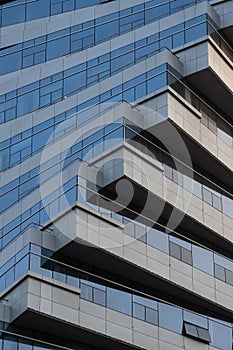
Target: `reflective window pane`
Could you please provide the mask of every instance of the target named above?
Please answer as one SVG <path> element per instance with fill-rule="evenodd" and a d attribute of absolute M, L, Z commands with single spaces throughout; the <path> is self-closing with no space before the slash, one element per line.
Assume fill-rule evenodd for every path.
<path fill-rule="evenodd" d="M 213 253 L 210 251 L 208 251 L 200 247 L 193 245 L 192 254 L 193 252 L 193 266 L 201 270 L 210 274 L 211 275 L 213 275 L 214 271 L 213 262 Z"/>
<path fill-rule="evenodd" d="M 126 292 L 121 291 L 110 288 L 107 288 L 107 307 L 111 308 L 117 311 L 121 312 L 125 314 L 131 315 L 132 313 L 132 295 Z"/>
<path fill-rule="evenodd" d="M 182 317 L 182 310 L 178 308 L 165 304 L 159 304 L 159 326 L 167 329 L 181 334 L 183 324 Z"/>
<path fill-rule="evenodd" d="M 18 349 L 19 350 L 30 350 L 34 349 L 32 347 L 32 341 L 22 340 L 19 342 Z"/>
<path fill-rule="evenodd" d="M 106 293 L 103 291 L 99 289 L 94 288 L 93 292 L 94 294 L 94 303 L 96 303 L 100 305 L 104 306 L 106 305 L 106 301 L 105 299 Z"/>
<path fill-rule="evenodd" d="M 19 5 L 18 4 L 17 9 L 13 6 L 6 7 L 2 13 L 2 26 L 6 26 L 19 23 L 24 21 L 25 19 L 25 9 L 24 5 Z"/>
<path fill-rule="evenodd" d="M 92 301 L 93 297 L 93 288 L 83 283 L 81 283 L 81 298 L 85 299 L 86 300 Z"/>
<path fill-rule="evenodd" d="M 186 249 L 182 247 L 181 248 L 181 260 L 186 263 L 190 265 L 192 265 L 192 255 L 191 251 Z"/>
<path fill-rule="evenodd" d="M 158 312 L 155 310 L 148 308 L 146 308 L 146 322 L 156 325 L 158 325 Z"/>
<path fill-rule="evenodd" d="M 217 264 L 215 264 L 215 277 L 225 282 L 225 269 L 221 266 Z"/>
<path fill-rule="evenodd" d="M 232 218 L 233 220 L 233 203 L 232 199 L 231 199 L 227 197 L 223 196 L 223 210 L 224 214 L 225 214 Z"/>
<path fill-rule="evenodd" d="M 223 350 L 228 350 L 232 348 L 232 331 L 230 327 L 224 327 L 226 326 L 217 322 L 211 322 L 210 325 L 210 333 L 212 344 L 216 347 Z"/>
<path fill-rule="evenodd" d="M 226 283 L 228 283 L 232 285 L 233 285 L 233 272 L 228 270 L 225 271 L 226 275 Z"/>
<path fill-rule="evenodd" d="M 145 319 L 145 308 L 146 310 L 145 306 L 135 303 L 133 303 L 133 317 L 140 319 L 144 321 Z"/>
<path fill-rule="evenodd" d="M 47 0 L 41 0 L 38 2 L 29 2 L 27 5 L 27 12 L 26 10 L 27 16 L 27 20 L 32 20 L 37 19 L 43 17 L 49 16 L 49 10 L 50 2 Z"/>
<path fill-rule="evenodd" d="M 181 260 L 181 247 L 178 245 L 172 242 L 171 241 L 169 245 L 170 247 L 170 254 L 171 256 L 176 258 L 180 260 Z"/>
<path fill-rule="evenodd" d="M 197 328 L 195 325 L 187 323 L 185 323 L 184 326 L 185 331 L 185 335 L 191 336 L 194 337 L 198 337 Z"/>
<path fill-rule="evenodd" d="M 188 323 L 197 325 L 204 328 L 208 328 L 208 319 L 206 317 L 190 312 L 185 310 L 184 313 L 184 321 L 186 321 Z"/>
<path fill-rule="evenodd" d="M 4 339 L 3 344 L 3 350 L 17 350 L 17 342 L 16 342 L 14 337 L 8 336 Z"/>
<path fill-rule="evenodd" d="M 169 251 L 168 242 L 168 235 L 156 229 L 151 228 L 147 233 L 147 243 L 152 246 L 166 253 L 170 252 Z"/>
<path fill-rule="evenodd" d="M 208 343 L 211 341 L 208 329 L 204 329 L 204 328 L 197 327 L 198 337 Z"/>

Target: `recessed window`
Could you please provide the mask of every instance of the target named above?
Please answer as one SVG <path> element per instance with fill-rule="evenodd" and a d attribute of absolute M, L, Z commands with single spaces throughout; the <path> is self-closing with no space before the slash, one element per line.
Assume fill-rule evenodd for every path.
<path fill-rule="evenodd" d="M 203 189 L 203 200 L 209 204 L 212 205 L 212 196 L 211 192 L 204 188 Z"/>
<path fill-rule="evenodd" d="M 216 264 L 215 265 L 215 277 L 219 279 L 228 284 L 233 285 L 233 272 L 231 270 L 227 269 L 220 265 Z"/>
<path fill-rule="evenodd" d="M 108 287 L 107 290 L 107 307 L 112 309 L 123 313 L 128 315 L 132 315 L 132 296 L 131 294 L 124 291 L 118 290 Z"/>
<path fill-rule="evenodd" d="M 228 283 L 232 285 L 233 285 L 233 272 L 227 269 L 225 270 L 226 274 L 226 283 Z"/>
<path fill-rule="evenodd" d="M 210 343 L 211 339 L 210 338 L 209 330 L 201 327 L 197 327 L 198 335 L 199 339 L 200 339 L 208 343 Z"/>
<path fill-rule="evenodd" d="M 147 307 L 146 310 L 146 322 L 156 325 L 158 325 L 158 311 L 151 309 Z"/>
<path fill-rule="evenodd" d="M 220 211 L 222 211 L 222 201 L 220 197 L 214 196 L 213 197 L 213 207 Z"/>
<path fill-rule="evenodd" d="M 180 260 L 187 264 L 192 265 L 192 254 L 191 250 L 185 249 L 187 248 L 182 247 L 175 243 L 171 242 L 169 243 L 170 249 L 170 255 L 175 258 Z"/>
<path fill-rule="evenodd" d="M 192 255 L 191 251 L 182 247 L 181 250 L 181 260 L 186 263 L 190 265 L 192 265 Z"/>
<path fill-rule="evenodd" d="M 105 291 L 95 288 L 94 289 L 94 299 L 94 303 L 104 306 L 106 306 L 106 295 Z"/>
<path fill-rule="evenodd" d="M 188 335 L 196 338 L 198 337 L 197 328 L 196 326 L 191 324 L 185 323 L 185 335 Z"/>
<path fill-rule="evenodd" d="M 144 321 L 145 319 L 145 309 L 146 309 L 144 305 L 139 304 L 135 303 L 133 303 L 133 317 L 137 318 Z"/>
<path fill-rule="evenodd" d="M 192 324 L 185 322 L 184 323 L 184 335 L 188 336 L 189 337 L 194 338 L 201 341 L 206 343 L 210 343 L 211 341 L 209 331 L 208 329 L 201 327 L 197 325 Z"/>
<path fill-rule="evenodd" d="M 81 298 L 83 298 L 84 299 L 92 302 L 93 298 L 93 288 L 85 284 L 81 283 Z"/>
<path fill-rule="evenodd" d="M 225 271 L 224 267 L 221 266 L 217 264 L 215 264 L 215 277 L 225 282 Z"/>
<path fill-rule="evenodd" d="M 181 247 L 178 245 L 172 242 L 170 242 L 170 255 L 180 260 L 181 260 Z"/>
<path fill-rule="evenodd" d="M 169 166 L 165 164 L 164 165 L 164 175 L 170 179 L 172 180 L 172 168 Z"/>

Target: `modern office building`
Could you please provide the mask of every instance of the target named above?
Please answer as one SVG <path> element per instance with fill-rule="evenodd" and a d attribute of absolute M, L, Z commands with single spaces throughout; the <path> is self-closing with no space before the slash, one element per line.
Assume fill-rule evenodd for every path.
<path fill-rule="evenodd" d="M 233 350 L 233 133 L 232 129 L 233 85 L 233 1 L 171 0 L 0 0 L 0 144 L 1 193 L 0 246 L 0 350 L 110 350 Z"/>

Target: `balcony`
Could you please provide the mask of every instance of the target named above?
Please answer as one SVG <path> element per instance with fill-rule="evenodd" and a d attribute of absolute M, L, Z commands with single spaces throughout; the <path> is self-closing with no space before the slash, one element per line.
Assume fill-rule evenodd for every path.
<path fill-rule="evenodd" d="M 172 346 L 188 341 L 187 339 L 182 337 L 182 330 L 187 311 L 173 304 L 164 302 L 146 294 L 145 289 L 142 296 L 140 292 L 136 293 L 134 288 L 123 288 L 118 284 L 105 279 L 95 279 L 93 274 L 85 276 L 83 269 L 80 276 L 78 270 L 63 264 L 51 264 L 50 259 L 37 255 L 36 260 L 40 262 L 38 271 L 44 269 L 44 274 L 29 271 L 2 295 L 8 301 L 10 308 L 8 323 L 26 328 L 39 329 L 43 332 L 56 336 L 58 332 L 67 338 L 92 345 L 101 345 L 101 348 L 106 349 L 111 345 L 115 349 L 120 346 L 125 350 L 132 346 L 137 349 L 142 347 L 142 339 L 137 332 L 140 331 L 144 344 L 156 344 L 171 343 L 172 336 Z M 215 305 L 205 299 L 199 299 L 197 306 L 201 308 L 203 314 L 206 306 L 210 307 L 209 313 L 219 311 L 218 315 L 232 318 L 229 304 L 230 296 L 224 295 L 226 288 L 221 289 L 221 285 L 215 291 L 219 304 Z M 214 339 L 214 330 L 217 324 L 213 319 L 199 315 L 199 322 L 208 324 L 211 338 Z M 194 272 L 194 282 L 198 291 L 206 276 Z M 175 317 L 176 321 L 169 322 L 167 318 L 169 313 Z M 171 260 L 174 277 L 177 273 L 173 260 Z M 203 286 L 203 290 L 207 288 L 206 294 L 210 292 L 206 280 Z M 189 311 L 187 317 L 196 317 L 195 312 Z M 137 279 L 143 277 L 142 270 L 138 270 Z M 167 337 L 163 339 L 159 331 L 159 327 Z M 225 324 L 226 330 L 231 329 L 231 325 Z M 223 305 L 221 296 L 226 297 Z M 144 286 L 148 286 L 149 281 L 154 282 L 149 279 Z M 195 300 L 195 291 L 191 300 Z M 50 271 L 52 278 L 48 277 Z M 182 291 L 180 297 L 184 296 Z M 144 313 L 140 311 L 143 307 Z"/>
<path fill-rule="evenodd" d="M 89 265 L 109 273 L 109 281 L 115 281 L 115 276 L 119 276 L 119 270 L 126 286 L 134 282 L 153 289 L 161 293 L 162 300 L 169 301 L 175 297 L 176 304 L 194 311 L 204 312 L 215 317 L 231 318 L 232 303 L 233 265 L 232 261 L 208 249 L 204 249 L 200 246 L 179 240 L 173 236 L 153 228 L 148 227 L 136 222 L 130 222 L 126 219 L 121 223 L 109 218 L 106 211 L 102 215 L 93 210 L 93 213 L 77 203 L 77 207 L 70 210 L 55 220 L 48 231 L 31 228 L 8 248 L 4 249 L 1 270 L 5 272 L 0 277 L 0 297 L 8 301 L 8 305 L 16 304 L 10 315 L 10 322 L 16 320 L 21 309 L 17 308 L 17 302 L 13 302 L 8 298 L 9 293 L 21 284 L 30 271 L 32 277 L 44 276 L 42 282 L 56 285 L 67 293 L 79 294 L 82 287 L 79 279 L 85 280 L 84 284 L 94 286 L 87 281 L 92 281 L 93 276 L 88 271 L 84 277 L 85 271 L 82 267 L 80 276 L 80 269 L 68 265 L 70 261 L 81 261 L 87 266 Z M 24 307 L 29 302 L 23 291 L 11 294 L 20 299 L 20 305 Z M 176 249 L 182 249 L 185 253 L 186 258 L 178 257 Z M 223 282 L 221 270 L 227 268 L 227 280 Z M 99 284 L 107 283 L 105 279 L 99 278 Z M 15 252 L 17 250 L 17 259 L 13 259 Z M 42 288 L 38 286 L 38 293 L 41 293 Z M 62 255 L 65 263 L 59 261 Z M 13 261 L 10 266 L 9 258 Z M 101 304 L 106 305 L 102 299 Z M 25 247 L 19 252 L 20 247 Z M 140 291 L 145 292 L 144 288 Z"/>
<path fill-rule="evenodd" d="M 216 105 L 230 118 L 232 118 L 232 113 L 231 108 L 233 101 L 233 97 L 232 93 L 233 89 L 232 72 L 232 61 L 216 43 L 209 35 L 208 41 L 203 42 L 178 53 L 177 54 L 184 66 L 185 75 L 188 81 L 196 88 L 208 99 Z"/>
<path fill-rule="evenodd" d="M 233 148 L 232 127 L 229 122 L 225 121 L 213 108 L 206 104 L 180 81 L 177 81 L 163 93 L 147 101 L 143 101 L 136 107 L 142 114 L 149 110 L 154 111 L 155 120 L 151 122 L 147 129 L 152 135 L 163 135 L 174 125 L 177 130 L 181 134 L 190 155 L 192 162 L 204 170 L 208 168 L 208 173 L 214 175 L 215 179 L 219 180 L 219 184 L 232 192 L 232 179 L 233 161 L 231 156 Z M 172 148 L 172 143 L 169 139 L 165 142 Z M 178 146 L 174 144 L 173 148 Z"/>
<path fill-rule="evenodd" d="M 88 188 L 87 180 L 91 183 L 95 183 L 97 177 L 99 182 L 99 187 L 104 188 L 124 177 L 131 178 L 137 188 L 132 205 L 140 204 L 140 195 L 143 195 L 145 200 L 148 192 L 160 209 L 164 207 L 162 215 L 163 220 L 167 220 L 173 207 L 178 216 L 185 214 L 184 220 L 189 219 L 185 224 L 187 228 L 190 222 L 192 231 L 200 232 L 200 237 L 206 230 L 210 232 L 206 238 L 211 241 L 214 236 L 219 246 L 227 246 L 230 252 L 232 217 L 232 202 L 231 197 L 223 196 L 226 191 L 220 188 L 219 198 L 214 198 L 212 184 L 208 182 L 209 190 L 207 188 L 208 195 L 220 204 L 212 207 L 208 201 L 204 201 L 202 196 L 198 196 L 189 189 L 194 185 L 200 187 L 198 194 L 204 190 L 203 186 L 188 179 L 190 183 L 190 188 L 179 185 L 175 179 L 170 179 L 171 194 L 167 199 L 165 195 L 167 189 L 165 184 L 168 180 L 164 173 L 163 156 L 158 147 L 140 135 L 143 130 L 151 130 L 154 125 L 158 136 L 162 135 L 164 125 L 169 127 L 168 132 L 176 133 L 180 126 L 184 125 L 191 141 L 190 150 L 197 140 L 203 145 L 198 154 L 203 156 L 212 150 L 210 143 L 205 142 L 206 136 L 210 137 L 211 131 L 204 132 L 195 130 L 195 119 L 200 124 L 198 117 L 199 113 L 194 110 L 191 105 L 184 101 L 175 101 L 176 95 L 170 96 L 170 91 L 151 101 L 160 104 L 161 108 L 155 108 L 160 113 L 144 114 L 136 108 L 132 108 L 128 105 L 124 104 L 102 115 L 91 124 L 91 129 L 96 130 L 96 125 L 105 125 L 107 120 L 113 122 L 102 129 L 86 139 L 82 148 L 78 148 L 79 144 L 75 145 L 64 161 L 63 178 L 64 182 L 62 192 L 60 188 L 60 182 L 57 166 L 52 157 L 56 154 L 54 150 L 60 150 L 56 143 L 48 147 L 48 162 L 44 164 L 41 179 L 40 193 L 43 198 L 43 206 L 34 214 L 41 217 L 41 224 L 46 226 L 46 220 L 50 219 L 50 223 L 59 214 L 75 205 L 76 201 L 86 204 L 88 198 L 83 198 L 82 192 Z M 30 218 L 24 221 L 22 220 L 14 226 L 10 226 L 10 231 L 6 230 L 1 238 L 4 247 L 21 232 L 23 232 L 30 222 Z M 230 177 L 225 166 L 220 161 L 220 155 L 218 160 L 211 156 L 207 164 L 209 168 L 215 165 L 220 179 L 224 175 L 226 183 L 230 186 Z M 183 160 L 183 139 L 174 150 L 174 138 L 166 138 L 165 145 L 173 147 L 174 156 Z M 131 159 L 128 174 L 124 174 L 124 158 L 126 154 Z M 179 203 L 174 200 L 175 196 L 179 191 L 185 195 L 179 198 Z M 192 198 L 190 206 L 186 214 L 185 209 L 188 202 L 187 198 Z M 143 172 L 142 165 L 147 172 L 149 181 L 142 176 Z M 77 135 L 72 133 L 67 135 L 67 142 Z M 167 116 L 179 126 L 175 128 L 169 121 Z M 9 217 L 14 215 L 15 206 L 8 213 Z M 192 129 L 186 118 L 186 114 L 192 122 Z M 24 200 L 29 201 L 31 195 L 35 197 L 35 191 Z M 139 172 L 133 168 L 140 164 Z M 86 162 L 80 162 L 79 157 L 84 158 Z M 155 115 L 161 115 L 161 119 L 157 120 Z M 215 156 L 222 153 L 217 149 Z M 149 217 L 153 217 L 154 213 L 149 213 Z M 225 237 L 226 242 L 218 238 Z M 115 158 L 113 164 L 111 156 Z M 176 178 L 182 175 L 175 174 Z M 102 206 L 106 206 L 106 201 Z M 204 214 L 204 209 L 208 211 Z M 220 140 L 218 140 L 220 149 Z"/>
<path fill-rule="evenodd" d="M 197 298 L 201 295 L 205 306 L 212 309 L 213 305 L 206 304 L 205 295 L 207 288 L 204 282 L 201 289 L 198 279 L 194 288 L 190 279 L 191 268 L 177 262 L 173 259 L 169 259 L 168 254 L 161 254 L 152 249 L 147 257 L 147 250 L 142 242 L 134 241 L 133 249 L 128 249 L 132 239 L 123 233 L 124 223 L 118 221 L 119 215 L 115 212 L 124 205 L 123 215 L 132 217 L 130 210 L 141 209 L 142 197 L 149 200 L 150 205 L 144 213 L 148 220 L 155 222 L 162 207 L 162 223 L 166 225 L 173 207 L 175 216 L 179 218 L 184 215 L 182 225 L 188 228 L 203 241 L 203 236 L 210 242 L 231 252 L 232 248 L 232 239 L 231 234 L 232 220 L 218 210 L 212 207 L 201 198 L 193 195 L 180 181 L 176 182 L 173 177 L 169 179 L 170 170 L 166 171 L 164 166 L 156 157 L 156 149 L 152 146 L 149 153 L 144 152 L 149 149 L 145 139 L 134 130 L 125 125 L 126 121 L 121 120 L 109 131 L 107 147 L 103 147 L 104 141 L 97 140 L 97 145 L 101 147 L 98 154 L 96 145 L 92 145 L 93 149 L 89 163 L 82 164 L 82 172 L 79 171 L 73 162 L 71 167 L 67 167 L 64 174 L 65 182 L 71 180 L 70 186 L 66 186 L 67 197 L 74 201 L 68 203 L 68 208 L 64 206 L 64 197 L 59 198 L 51 201 L 46 200 L 47 210 L 51 219 L 47 224 L 51 228 L 51 220 L 61 231 L 55 232 L 56 240 L 54 251 L 58 250 L 69 257 L 77 258 L 77 254 L 84 261 L 88 262 L 91 256 L 97 267 L 113 270 L 113 266 L 120 266 L 113 263 L 120 260 L 125 276 L 133 276 L 138 268 L 143 266 L 140 279 L 146 283 L 153 283 L 156 279 L 156 284 L 161 291 L 168 287 L 172 295 L 183 295 L 185 300 L 197 302 Z M 120 179 L 129 179 L 135 190 L 132 203 L 127 203 L 130 192 L 125 191 L 119 204 L 103 201 L 102 203 L 100 193 L 107 194 L 108 199 L 115 191 L 114 185 Z M 116 119 L 123 114 L 142 125 L 145 121 L 137 110 L 125 105 L 123 109 L 117 109 L 114 114 Z M 57 189 L 57 183 L 44 176 L 47 181 L 46 187 L 52 192 Z M 155 124 L 154 116 L 147 116 L 147 126 Z M 136 221 L 145 222 L 145 217 L 137 215 Z M 92 185 L 97 177 L 98 192 Z M 224 308 L 228 306 L 221 302 L 221 294 L 219 304 Z M 200 278 L 204 281 L 208 278 L 204 275 Z M 182 271 L 187 270 L 185 278 Z M 231 305 L 227 297 L 224 298 L 227 302 Z M 151 265 L 146 263 L 148 257 Z M 63 208 L 62 216 L 59 208 Z M 168 284 L 168 280 L 172 282 L 172 286 Z M 209 294 L 207 298 L 215 298 Z M 180 286 L 185 285 L 185 290 Z M 192 200 L 189 204 L 190 196 Z M 163 277 L 167 275 L 167 280 Z"/>
<path fill-rule="evenodd" d="M 38 329 L 42 332 L 55 336 L 58 334 L 62 335 L 71 340 L 84 343 L 90 346 L 95 346 L 106 350 L 110 348 L 117 349 L 121 348 L 125 350 L 133 349 L 140 349 L 141 347 L 137 345 L 137 341 L 133 344 L 129 344 L 125 341 L 124 336 L 118 336 L 116 327 L 111 329 L 111 322 L 109 316 L 109 330 L 105 332 L 105 324 L 103 308 L 80 299 L 80 290 L 70 285 L 46 277 L 29 271 L 28 274 L 6 293 L 5 297 L 10 305 L 10 316 L 6 321 L 11 325 L 21 326 L 24 328 L 28 328 L 33 330 Z"/>
<path fill-rule="evenodd" d="M 226 38 L 233 44 L 233 1 L 225 1 L 218 3 L 213 6 L 217 14 L 219 15 L 220 19 L 220 23 L 221 33 L 223 33 Z"/>
<path fill-rule="evenodd" d="M 207 190 L 214 194 L 214 189 L 211 183 L 201 185 L 202 177 L 197 181 L 192 179 L 192 175 L 186 173 L 190 171 L 188 167 L 187 170 L 167 168 L 166 163 L 157 160 L 155 156 L 164 157 L 163 152 L 159 155 L 157 147 L 131 129 L 126 127 L 125 132 L 125 143 L 121 144 L 113 150 L 105 153 L 101 158 L 96 157 L 93 161 L 91 165 L 99 169 L 99 181 L 98 185 L 101 193 L 114 200 L 117 192 L 116 187 L 116 183 L 120 180 L 126 179 L 131 183 L 133 195 L 131 199 L 130 194 L 129 186 L 122 190 L 121 197 L 118 199 L 125 208 L 134 211 L 143 213 L 144 216 L 156 222 L 162 223 L 166 226 L 173 228 L 180 225 L 194 232 L 199 232 L 201 240 L 205 234 L 206 241 L 215 242 L 217 246 L 227 247 L 228 250 L 232 241 L 230 230 L 233 221 L 232 202 L 231 197 L 225 196 L 223 190 L 223 195 L 219 197 L 216 201 L 220 200 L 219 207 L 212 203 L 206 200 L 204 192 Z M 170 132 L 171 140 L 174 140 L 173 130 L 171 127 Z M 87 200 L 95 202 L 94 195 Z M 179 154 L 179 148 L 183 145 L 178 145 L 177 151 Z M 129 203 L 125 205 L 129 197 Z"/>

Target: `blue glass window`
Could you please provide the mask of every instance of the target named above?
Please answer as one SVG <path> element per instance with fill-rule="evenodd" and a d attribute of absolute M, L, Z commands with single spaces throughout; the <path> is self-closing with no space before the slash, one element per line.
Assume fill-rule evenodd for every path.
<path fill-rule="evenodd" d="M 112 72 L 116 71 L 125 67 L 134 62 L 134 52 L 129 52 L 131 53 L 125 54 L 117 58 L 112 60 L 111 63 L 111 68 Z"/>
<path fill-rule="evenodd" d="M 27 3 L 26 8 L 26 12 L 27 16 L 26 20 L 28 21 L 44 17 L 49 16 L 50 12 L 50 1 L 46 0 L 39 0 L 41 1 L 31 2 Z"/>
<path fill-rule="evenodd" d="M 29 255 L 26 256 L 17 263 L 15 267 L 15 280 L 16 280 L 20 277 L 25 273 L 26 273 L 29 267 Z"/>
<path fill-rule="evenodd" d="M 158 249 L 167 253 L 169 252 L 168 241 L 168 235 L 158 230 L 151 228 L 147 233 L 147 243 L 152 246 Z"/>
<path fill-rule="evenodd" d="M 206 23 L 204 23 L 197 26 L 195 26 L 185 30 L 185 41 L 187 42 L 191 42 L 191 41 L 199 39 L 202 36 L 207 35 L 207 28 Z"/>
<path fill-rule="evenodd" d="M 159 326 L 178 333 L 181 334 L 183 325 L 182 316 L 182 310 L 178 308 L 165 304 L 160 303 L 159 306 Z"/>
<path fill-rule="evenodd" d="M 119 24 L 117 20 L 104 24 L 100 25 L 96 27 L 96 40 L 97 42 L 102 41 L 108 38 L 115 36 L 118 32 L 119 28 Z"/>
<path fill-rule="evenodd" d="M 232 345 L 232 331 L 230 327 L 225 327 L 224 325 L 217 322 L 211 322 L 210 325 L 210 333 L 212 342 L 210 343 L 214 345 L 214 346 L 223 350 L 226 350 L 231 349 Z"/>
<path fill-rule="evenodd" d="M 169 9 L 169 4 L 166 4 L 162 5 L 158 6 L 160 7 L 155 7 L 147 10 L 146 13 L 146 17 L 145 15 L 146 22 L 148 22 L 152 21 L 157 18 L 159 18 L 168 13 Z"/>
<path fill-rule="evenodd" d="M 6 193 L 2 198 L 2 207 L 0 211 L 4 209 L 4 210 L 14 204 L 15 204 L 16 201 L 18 201 L 18 189 L 16 188 Z"/>
<path fill-rule="evenodd" d="M 213 256 L 213 252 L 207 250 L 197 246 L 193 245 L 192 253 L 193 259 L 193 266 L 213 276 L 214 271 Z"/>
<path fill-rule="evenodd" d="M 19 52 L 12 53 L 1 57 L 0 72 L 0 74 L 6 74 L 11 72 L 15 70 L 19 70 L 21 68 L 22 62 L 22 54 L 19 50 Z"/>
<path fill-rule="evenodd" d="M 165 73 L 163 74 L 159 74 L 161 75 L 156 76 L 148 81 L 148 93 L 150 93 L 154 92 L 159 89 L 163 87 L 167 84 L 167 77 Z"/>
<path fill-rule="evenodd" d="M 8 167 L 10 163 L 10 159 L 9 148 L 6 149 L 0 152 L 0 170 L 2 170 Z"/>
<path fill-rule="evenodd" d="M 178 47 L 182 45 L 184 45 L 184 33 L 182 30 L 182 32 L 175 34 L 174 33 L 172 40 L 173 38 L 173 48 Z"/>
<path fill-rule="evenodd" d="M 34 350 L 31 343 L 32 343 L 29 339 L 28 341 L 24 339 L 25 340 L 20 340 L 22 341 L 18 343 L 18 350 L 32 350 L 32 349 Z"/>
<path fill-rule="evenodd" d="M 64 95 L 68 95 L 73 92 L 78 90 L 85 86 L 86 82 L 86 72 L 84 71 L 79 73 L 78 73 L 64 79 Z"/>
<path fill-rule="evenodd" d="M 93 299 L 93 288 L 90 286 L 82 282 L 81 283 L 81 298 L 86 299 L 84 300 L 92 301 Z"/>
<path fill-rule="evenodd" d="M 93 294 L 94 292 L 93 299 L 94 303 L 104 306 L 106 305 L 106 295 L 105 291 L 95 288 L 94 289 Z"/>
<path fill-rule="evenodd" d="M 15 338 L 8 335 L 7 338 L 4 338 L 3 345 L 3 349 L 6 350 L 17 350 L 17 345 L 18 345 L 16 341 L 15 342 Z"/>
<path fill-rule="evenodd" d="M 130 315 L 132 314 L 132 295 L 128 293 L 123 291 L 117 290 L 111 288 L 107 288 L 107 307 L 111 308 L 117 311 L 121 312 L 125 314 Z"/>
<path fill-rule="evenodd" d="M 223 212 L 231 218 L 233 219 L 233 203 L 232 199 L 229 198 L 225 196 L 223 196 Z"/>
<path fill-rule="evenodd" d="M 6 26 L 23 22 L 25 21 L 25 10 L 24 5 L 18 5 L 15 9 L 15 6 L 9 6 L 4 9 L 4 11 L 2 11 L 2 26 Z"/>
<path fill-rule="evenodd" d="M 51 127 L 47 129 L 34 135 L 33 139 L 32 148 L 33 152 L 34 152 L 44 147 L 50 136 L 53 129 L 52 127 Z"/>
<path fill-rule="evenodd" d="M 39 91 L 37 90 L 35 90 L 18 97 L 17 111 L 17 115 L 20 116 L 29 113 L 34 110 L 36 110 L 39 106 Z"/>
<path fill-rule="evenodd" d="M 47 45 L 47 59 L 50 60 L 60 57 L 69 53 L 70 51 L 70 39 L 68 35 L 58 39 L 49 41 Z"/>
<path fill-rule="evenodd" d="M 204 328 L 208 328 L 208 321 L 206 317 L 203 317 L 201 316 L 185 310 L 184 313 L 184 321 L 185 321 L 189 323 L 197 325 Z"/>

